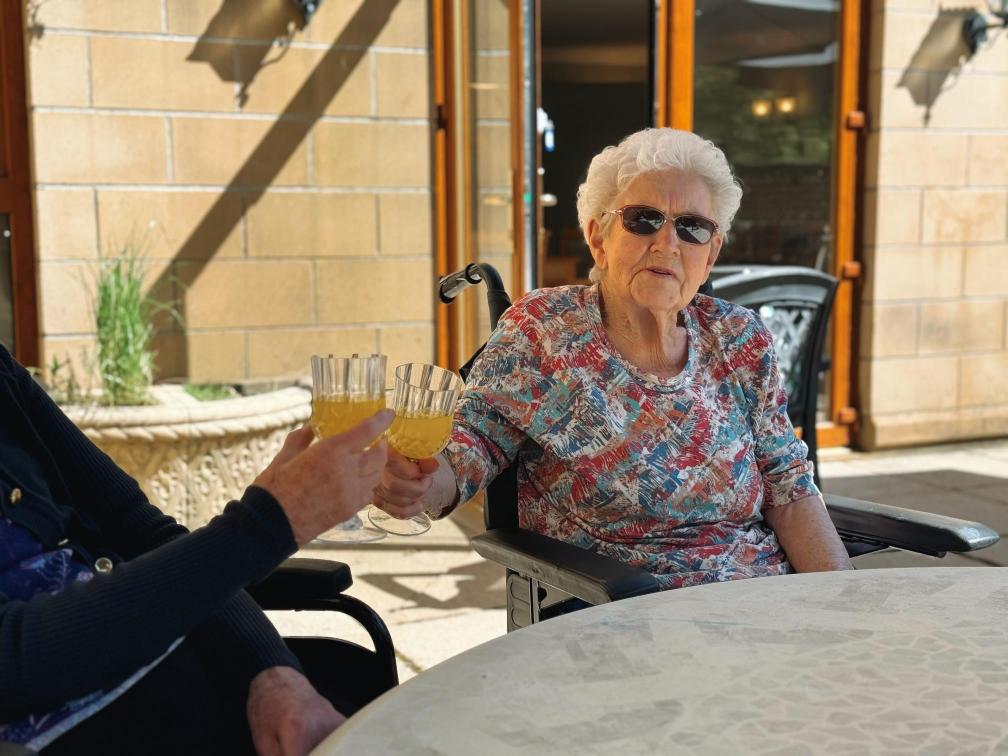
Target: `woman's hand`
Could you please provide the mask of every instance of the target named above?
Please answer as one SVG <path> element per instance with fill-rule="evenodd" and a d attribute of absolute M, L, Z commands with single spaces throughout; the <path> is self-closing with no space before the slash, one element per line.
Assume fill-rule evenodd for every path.
<path fill-rule="evenodd" d="M 424 511 L 428 503 L 425 497 L 434 484 L 435 474 L 440 466 L 439 458 L 428 458 L 414 461 L 405 457 L 390 448 L 386 464 L 381 474 L 380 482 L 374 492 L 374 504 L 394 517 L 401 519 L 407 519 Z"/>
<path fill-rule="evenodd" d="M 345 433 L 321 440 L 312 445 L 313 434 L 310 428 L 302 428 L 289 434 L 281 450 L 267 468 L 255 479 L 254 484 L 268 491 L 286 512 L 298 547 L 305 545 L 321 533 L 346 520 L 371 501 L 372 493 L 379 481 L 386 463 L 387 445 L 384 440 L 375 441 L 390 425 L 395 414 L 390 410 L 383 410 Z"/>

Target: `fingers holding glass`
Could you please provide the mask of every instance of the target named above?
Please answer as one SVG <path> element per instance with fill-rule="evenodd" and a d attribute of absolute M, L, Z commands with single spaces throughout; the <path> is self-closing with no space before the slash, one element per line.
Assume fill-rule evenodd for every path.
<path fill-rule="evenodd" d="M 396 368 L 393 405 L 396 415 L 387 433 L 390 448 L 412 461 L 431 458 L 444 449 L 450 439 L 454 409 L 463 387 L 463 382 L 457 374 L 439 367 L 424 363 L 407 363 Z M 401 519 L 386 511 L 372 508 L 369 513 L 371 523 L 387 532 L 402 535 L 418 535 L 430 529 L 430 519 L 423 512 Z M 387 501 L 388 508 L 404 512 L 394 501 Z"/>
<path fill-rule="evenodd" d="M 385 408 L 385 374 L 387 358 L 383 355 L 340 357 L 311 356 L 312 382 L 312 414 L 309 422 L 317 438 L 321 439 L 341 434 Z M 380 540 L 385 537 L 385 532 L 365 524 L 357 514 L 319 536 L 317 540 L 326 543 L 358 543 Z"/>

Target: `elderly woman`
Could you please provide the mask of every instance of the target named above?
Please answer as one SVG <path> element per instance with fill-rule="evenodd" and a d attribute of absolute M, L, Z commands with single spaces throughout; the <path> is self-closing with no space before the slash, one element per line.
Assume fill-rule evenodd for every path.
<path fill-rule="evenodd" d="M 691 132 L 647 128 L 594 157 L 578 195 L 579 221 L 595 262 L 591 286 L 567 286 L 530 292 L 506 313 L 474 367 L 456 413 L 453 440 L 441 457 L 415 464 L 392 453 L 375 496 L 376 504 L 398 517 L 424 510 L 440 517 L 484 488 L 507 465 L 518 464 L 520 526 L 650 570 L 663 588 L 800 571 L 850 569 L 850 563 L 814 483 L 804 444 L 793 434 L 770 333 L 751 310 L 696 293 L 712 269 L 740 202 L 741 191 L 721 150 Z"/>

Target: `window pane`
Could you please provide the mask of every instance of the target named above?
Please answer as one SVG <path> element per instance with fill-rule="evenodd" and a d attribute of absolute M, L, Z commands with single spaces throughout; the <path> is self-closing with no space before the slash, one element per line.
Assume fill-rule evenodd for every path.
<path fill-rule="evenodd" d="M 744 187 L 742 205 L 719 263 L 762 263 L 800 265 L 832 271 L 831 197 L 833 182 L 834 113 L 839 3 L 834 0 L 697 0 L 695 99 L 695 131 L 713 140 L 724 150 Z"/>
<path fill-rule="evenodd" d="M 10 220 L 8 215 L 0 213 L 0 341 L 9 351 L 14 352 L 14 334 L 11 263 Z"/>
<path fill-rule="evenodd" d="M 518 288 L 511 280 L 513 251 L 512 192 L 511 180 L 510 59 L 508 6 L 499 0 L 474 0 L 469 6 L 470 17 L 468 64 L 469 80 L 465 82 L 469 120 L 467 129 L 471 142 L 470 153 L 464 158 L 470 162 L 469 215 L 471 222 L 471 253 L 473 261 L 492 264 L 501 275 L 506 289 L 513 292 Z M 466 357 L 489 335 L 489 315 L 484 292 L 475 288 L 470 296 L 476 309 L 475 328 L 466 349 Z"/>

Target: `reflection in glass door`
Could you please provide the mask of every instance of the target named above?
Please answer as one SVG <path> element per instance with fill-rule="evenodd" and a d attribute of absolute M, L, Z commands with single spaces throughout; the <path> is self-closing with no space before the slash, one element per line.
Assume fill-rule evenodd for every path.
<path fill-rule="evenodd" d="M 718 263 L 781 264 L 806 266 L 829 272 L 834 271 L 831 220 L 834 156 L 839 3 L 835 0 L 696 0 L 694 106 L 694 131 L 715 141 L 724 150 L 745 188 L 742 205 Z"/>
<path fill-rule="evenodd" d="M 12 268 L 10 218 L 8 214 L 0 213 L 0 343 L 13 353 L 14 349 L 14 315 L 12 289 Z"/>
<path fill-rule="evenodd" d="M 835 270 L 833 194 L 836 183 L 835 150 L 839 13 L 839 0 L 696 0 L 694 98 L 694 131 L 715 141 L 725 152 L 744 188 L 741 207 L 719 259 L 719 266 L 764 264 L 804 266 L 831 273 Z M 820 381 L 819 420 L 829 421 L 832 374 L 825 370 Z M 835 321 L 830 324 L 826 353 L 833 353 Z"/>
<path fill-rule="evenodd" d="M 466 206 L 461 214 L 469 238 L 462 250 L 468 261 L 492 264 L 500 273 L 508 292 L 516 292 L 512 280 L 512 257 L 514 249 L 512 167 L 512 124 L 510 114 L 511 80 L 511 60 L 508 3 L 504 0 L 473 0 L 461 3 L 467 7 L 463 54 L 466 58 L 462 76 L 463 120 L 462 160 L 467 169 L 469 180 L 462 185 Z M 466 354 L 471 353 L 489 334 L 489 319 L 484 291 L 473 289 L 468 297 L 469 306 L 475 310 L 468 322 L 475 325 L 475 332 L 471 334 Z"/>

